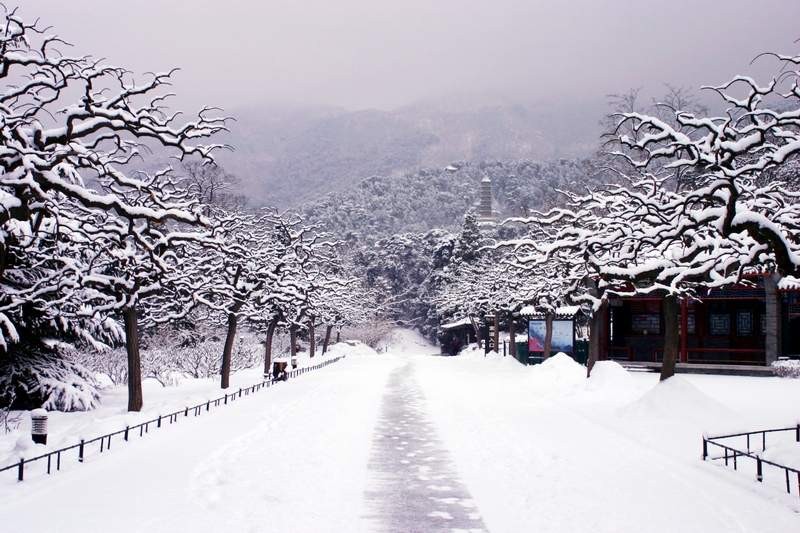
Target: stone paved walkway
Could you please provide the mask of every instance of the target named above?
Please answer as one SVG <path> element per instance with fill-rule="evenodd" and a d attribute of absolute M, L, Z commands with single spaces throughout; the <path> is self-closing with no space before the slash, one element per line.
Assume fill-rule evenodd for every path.
<path fill-rule="evenodd" d="M 487 532 L 480 515 L 465 486 L 460 482 L 446 450 L 436 436 L 435 431 L 424 410 L 424 401 L 414 379 L 413 362 L 394 371 L 389 378 L 380 417 L 374 435 L 372 454 L 369 464 L 370 484 L 365 496 L 367 513 L 365 530 L 371 532 L 435 533 L 440 532 Z"/>

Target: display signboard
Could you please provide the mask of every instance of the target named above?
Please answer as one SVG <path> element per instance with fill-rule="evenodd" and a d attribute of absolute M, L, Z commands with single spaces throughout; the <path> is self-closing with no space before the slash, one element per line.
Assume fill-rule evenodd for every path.
<path fill-rule="evenodd" d="M 498 352 L 497 341 L 498 343 L 498 338 L 497 323 L 495 319 L 495 315 L 486 315 L 485 320 L 486 320 L 486 324 L 484 328 L 484 337 L 485 341 L 484 343 L 485 353 L 492 351 Z"/>
<path fill-rule="evenodd" d="M 567 354 L 573 354 L 575 342 L 574 333 L 574 320 L 553 320 L 552 325 L 551 353 L 563 352 Z M 543 352 L 546 332 L 546 320 L 542 319 L 531 319 L 528 325 L 528 347 L 530 353 L 539 352 Z"/>

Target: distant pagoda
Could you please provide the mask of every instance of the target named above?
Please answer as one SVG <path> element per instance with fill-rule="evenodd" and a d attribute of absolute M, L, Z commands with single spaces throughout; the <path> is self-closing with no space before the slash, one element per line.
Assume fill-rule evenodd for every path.
<path fill-rule="evenodd" d="M 478 222 L 484 224 L 492 224 L 496 222 L 495 212 L 493 207 L 492 180 L 486 175 L 481 181 L 480 190 L 480 195 L 478 207 Z"/>

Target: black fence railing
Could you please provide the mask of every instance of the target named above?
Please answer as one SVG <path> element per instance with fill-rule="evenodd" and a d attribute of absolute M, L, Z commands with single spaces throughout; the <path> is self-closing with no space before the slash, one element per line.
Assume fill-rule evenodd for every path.
<path fill-rule="evenodd" d="M 209 412 L 211 408 L 226 405 L 282 381 L 283 377 L 275 379 L 266 379 L 260 382 L 214 399 L 170 413 L 140 423 L 114 432 L 89 439 L 82 439 L 78 443 L 51 451 L 41 455 L 30 458 L 22 458 L 17 462 L 0 468 L 0 473 L 8 471 L 16 470 L 18 482 L 24 480 L 26 466 L 35 462 L 46 462 L 46 473 L 51 474 L 55 471 L 60 471 L 62 463 L 62 458 L 75 457 L 79 463 L 83 463 L 91 444 L 102 453 L 111 449 L 113 440 L 127 442 L 132 437 L 142 437 L 153 430 L 177 423 L 179 419 L 189 417 L 190 413 L 195 417 L 199 416 L 204 412 Z M 288 378 L 296 377 L 311 371 L 319 369 L 341 360 L 345 356 L 339 356 L 314 365 L 295 369 L 285 372 Z M 66 453 L 77 449 L 77 455 Z"/>
<path fill-rule="evenodd" d="M 767 449 L 767 434 L 794 433 L 794 442 L 800 447 L 800 423 L 795 426 L 791 427 L 769 429 L 710 437 L 704 436 L 702 444 L 702 460 L 711 460 L 724 461 L 725 466 L 733 466 L 734 470 L 738 470 L 740 459 L 751 460 L 755 463 L 757 481 L 763 483 L 765 467 L 769 467 L 782 473 L 786 492 L 792 495 L 792 486 L 795 486 L 800 497 L 800 470 L 766 459 L 762 456 Z M 736 448 L 729 442 L 734 439 L 738 439 L 739 443 Z M 717 450 L 720 455 L 711 455 L 710 451 Z"/>

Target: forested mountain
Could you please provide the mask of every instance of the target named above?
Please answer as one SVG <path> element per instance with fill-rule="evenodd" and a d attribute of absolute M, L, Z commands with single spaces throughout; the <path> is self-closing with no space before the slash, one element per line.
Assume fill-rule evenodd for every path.
<path fill-rule="evenodd" d="M 488 238 L 507 237 L 513 229 L 505 226 L 479 229 L 473 213 L 482 177 L 491 177 L 498 218 L 524 215 L 533 210 L 549 208 L 559 202 L 559 189 L 575 190 L 603 183 L 608 178 L 591 159 L 547 161 L 514 161 L 455 162 L 445 167 L 425 169 L 400 176 L 374 176 L 342 191 L 329 194 L 323 199 L 305 204 L 302 208 L 304 218 L 347 242 L 353 268 L 366 283 L 381 295 L 389 316 L 403 325 L 416 328 L 431 338 L 436 337 L 440 318 L 434 304 L 435 296 L 462 263 L 474 261 L 486 252 L 478 251 Z"/>
<path fill-rule="evenodd" d="M 594 118 L 600 115 L 601 104 L 587 104 L 591 109 L 584 113 L 579 109 L 560 110 L 550 107 L 501 102 L 493 104 L 456 101 L 450 102 L 425 102 L 390 111 L 376 110 L 349 111 L 335 108 L 274 108 L 248 109 L 231 112 L 237 121 L 230 124 L 231 133 L 223 141 L 236 147 L 236 151 L 217 155 L 219 162 L 230 172 L 240 177 L 255 206 L 267 204 L 291 208 L 331 192 L 344 189 L 371 175 L 394 176 L 426 167 L 443 167 L 455 160 L 527 160 L 582 157 L 590 153 L 596 144 L 599 126 Z"/>
<path fill-rule="evenodd" d="M 606 177 L 590 159 L 545 161 L 504 161 L 458 162 L 442 168 L 430 168 L 399 176 L 372 176 L 343 191 L 331 193 L 321 200 L 305 204 L 302 209 L 307 219 L 321 225 L 338 236 L 352 240 L 373 241 L 402 232 L 424 233 L 433 228 L 454 229 L 462 223 L 465 212 L 471 209 L 478 200 L 478 185 L 484 176 L 491 177 L 496 207 L 500 217 L 523 215 L 531 210 L 549 207 L 557 201 L 559 188 L 574 190 L 606 181 Z"/>

